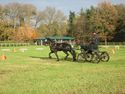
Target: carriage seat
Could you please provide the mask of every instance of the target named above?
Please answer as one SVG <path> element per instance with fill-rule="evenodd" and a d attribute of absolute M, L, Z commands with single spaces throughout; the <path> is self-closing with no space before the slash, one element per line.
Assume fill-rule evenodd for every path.
<path fill-rule="evenodd" d="M 91 52 L 90 53 L 96 50 L 98 50 L 98 44 L 92 43 L 87 43 L 85 44 L 81 44 L 80 46 L 81 50 L 83 50 L 87 52 Z"/>

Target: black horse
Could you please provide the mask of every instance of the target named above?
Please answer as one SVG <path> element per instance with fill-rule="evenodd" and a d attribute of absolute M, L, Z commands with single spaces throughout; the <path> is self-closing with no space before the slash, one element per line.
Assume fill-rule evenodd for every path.
<path fill-rule="evenodd" d="M 57 59 L 58 62 L 59 60 L 59 58 L 57 53 L 58 51 L 62 51 L 66 54 L 65 61 L 67 59 L 69 55 L 68 52 L 70 52 L 73 58 L 73 61 L 76 61 L 76 53 L 74 49 L 72 48 L 70 44 L 66 43 L 57 43 L 51 39 L 50 38 L 46 38 L 47 40 L 47 44 L 49 44 L 50 50 L 51 52 L 49 54 L 49 58 L 52 58 L 51 55 L 53 53 L 56 55 Z"/>

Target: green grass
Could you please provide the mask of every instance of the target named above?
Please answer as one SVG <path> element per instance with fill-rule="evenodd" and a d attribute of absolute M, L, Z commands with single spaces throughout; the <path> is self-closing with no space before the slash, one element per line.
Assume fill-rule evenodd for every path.
<path fill-rule="evenodd" d="M 57 62 L 55 57 L 53 54 L 54 59 L 49 59 L 48 56 L 49 51 L 48 47 L 40 46 L 31 46 L 27 47 L 15 47 L 17 52 L 12 52 L 12 51 L 14 47 L 7 47 L 12 50 L 9 52 L 5 52 L 1 51 L 2 47 L 0 50 L 0 55 L 4 54 L 7 56 L 7 60 L 0 60 L 0 94 L 125 94 L 125 48 L 120 48 L 120 50 L 117 50 L 115 54 L 112 54 L 111 49 L 113 48 L 111 47 L 107 49 L 102 49 L 109 52 L 111 57 L 110 61 L 106 63 L 107 62 L 101 62 L 98 64 L 88 63 L 84 63 L 72 62 L 72 59 L 68 59 L 67 61 L 63 59 L 65 55 L 61 52 L 60 51 L 59 56 L 61 60 Z M 20 52 L 20 48 L 27 48 L 28 50 L 24 52 Z M 45 50 L 40 51 L 36 50 L 36 48 L 42 48 Z"/>

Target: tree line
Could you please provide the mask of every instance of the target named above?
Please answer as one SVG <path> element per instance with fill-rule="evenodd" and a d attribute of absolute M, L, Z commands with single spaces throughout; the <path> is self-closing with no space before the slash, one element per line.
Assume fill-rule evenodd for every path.
<path fill-rule="evenodd" d="M 11 3 L 4 5 L 0 5 L 0 41 L 12 41 L 27 42 L 32 41 L 32 39 L 39 37 L 52 36 L 56 35 L 61 36 L 71 36 L 81 40 L 87 40 L 93 32 L 94 32 L 98 33 L 101 41 L 105 41 L 105 43 L 108 41 L 117 41 L 124 42 L 125 40 L 125 6 L 124 4 L 114 5 L 109 2 L 104 2 L 100 3 L 96 6 L 91 6 L 91 8 L 85 10 L 81 9 L 79 13 L 76 13 L 72 11 L 69 12 L 69 17 L 66 17 L 63 12 L 53 7 L 46 7 L 45 9 L 41 10 L 37 10 L 37 9 L 34 5 L 30 4 L 12 3 Z"/>

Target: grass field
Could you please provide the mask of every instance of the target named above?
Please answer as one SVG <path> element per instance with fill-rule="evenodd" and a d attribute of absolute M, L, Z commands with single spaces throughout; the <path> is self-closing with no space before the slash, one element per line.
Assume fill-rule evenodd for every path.
<path fill-rule="evenodd" d="M 15 47 L 16 52 L 13 52 L 14 47 L 12 47 L 0 48 L 0 56 L 4 54 L 5 55 L 7 56 L 7 60 L 0 60 L 0 94 L 125 94 L 125 47 L 123 47 L 118 50 L 113 55 L 111 51 L 112 47 L 111 47 L 107 49 L 102 49 L 109 52 L 111 57 L 109 62 L 100 62 L 99 64 L 87 63 L 82 63 L 74 62 L 73 63 L 71 59 L 68 59 L 67 61 L 63 59 L 65 54 L 61 53 L 60 51 L 59 56 L 61 60 L 57 62 L 55 57 L 53 54 L 54 59 L 49 59 L 48 56 L 49 51 L 47 47 L 41 46 L 28 46 L 23 47 Z M 10 51 L 4 51 L 3 53 L 2 49 L 10 49 Z M 20 51 L 22 48 L 27 50 L 23 52 Z M 39 49 L 43 47 L 43 50 Z"/>

